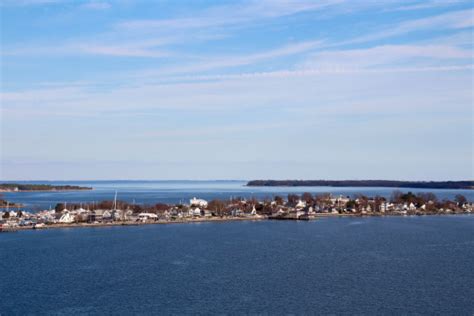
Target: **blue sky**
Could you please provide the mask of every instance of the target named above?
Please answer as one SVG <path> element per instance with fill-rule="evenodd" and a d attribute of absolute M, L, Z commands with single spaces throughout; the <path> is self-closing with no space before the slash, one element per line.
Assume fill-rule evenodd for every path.
<path fill-rule="evenodd" d="M 128 1 L 0 0 L 1 20 L 1 179 L 358 179 L 453 180 L 473 178 L 473 6 L 471 1 L 366 1 L 332 0 L 310 1 Z"/>

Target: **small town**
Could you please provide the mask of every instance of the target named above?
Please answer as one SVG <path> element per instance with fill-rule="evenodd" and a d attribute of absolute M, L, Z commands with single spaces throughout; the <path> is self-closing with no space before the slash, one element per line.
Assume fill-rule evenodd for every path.
<path fill-rule="evenodd" d="M 454 201 L 446 200 L 439 201 L 433 193 L 421 193 L 417 194 L 394 191 L 390 199 L 379 196 L 370 198 L 363 195 L 359 195 L 353 198 L 328 194 L 319 194 L 303 193 L 302 195 L 290 194 L 285 198 L 278 196 L 260 201 L 256 199 L 232 198 L 228 200 L 207 200 L 196 198 L 189 199 L 189 204 L 182 203 L 171 205 L 160 203 L 153 205 L 132 204 L 117 200 L 117 192 L 114 200 L 95 203 L 59 203 L 53 208 L 34 213 L 22 210 L 20 206 L 2 200 L 3 210 L 0 214 L 0 231 L 5 232 L 23 229 L 37 229 L 61 227 L 81 227 L 123 225 L 134 225 L 160 223 L 171 223 L 242 220 L 311 220 L 326 216 L 408 216 L 456 214 L 470 214 L 474 208 L 474 203 L 470 202 L 462 195 L 456 195 Z M 10 210 L 11 206 L 15 206 L 16 210 Z"/>

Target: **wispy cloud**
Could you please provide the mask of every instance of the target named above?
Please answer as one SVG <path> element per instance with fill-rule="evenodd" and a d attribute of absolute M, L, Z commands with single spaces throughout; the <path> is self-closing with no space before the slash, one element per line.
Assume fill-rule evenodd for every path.
<path fill-rule="evenodd" d="M 474 23 L 474 10 L 470 9 L 465 10 L 460 10 L 419 19 L 405 21 L 379 31 L 375 31 L 374 33 L 354 38 L 343 42 L 343 44 L 350 44 L 366 42 L 378 40 L 414 32 L 430 30 L 443 30 L 460 29 L 473 27 Z"/>
<path fill-rule="evenodd" d="M 274 1 L 268 0 L 253 0 L 242 3 L 223 5 L 210 8 L 187 17 L 168 19 L 146 19 L 127 21 L 117 24 L 117 29 L 136 30 L 140 30 L 148 32 L 165 29 L 190 29 L 216 27 L 219 26 L 241 24 L 245 22 L 268 18 L 274 18 L 286 16 L 304 12 L 319 10 L 345 2 L 345 0 L 329 0 L 313 1 L 303 0 L 299 1 L 293 0 L 278 0 Z"/>
<path fill-rule="evenodd" d="M 69 39 L 61 43 L 47 44 L 36 43 L 28 44 L 6 45 L 2 51 L 2 55 L 32 55 L 36 54 L 55 55 L 96 55 L 121 57 L 158 58 L 174 56 L 186 56 L 191 57 L 179 62 L 190 69 L 211 69 L 251 64 L 257 61 L 272 58 L 265 51 L 251 55 L 219 57 L 198 57 L 200 65 L 193 65 L 193 55 L 186 52 L 186 47 L 193 43 L 218 41 L 227 37 L 226 33 L 234 32 L 238 29 L 261 24 L 276 19 L 294 14 L 315 11 L 324 16 L 324 9 L 330 8 L 341 14 L 346 14 L 343 8 L 346 0 L 304 1 L 280 0 L 282 1 L 248 1 L 243 3 L 215 6 L 189 16 L 164 19 L 153 19 L 127 20 L 116 23 L 99 33 L 75 39 Z M 325 46 L 340 46 L 375 41 L 413 32 L 437 29 L 465 29 L 473 26 L 473 10 L 469 9 L 455 11 L 420 19 L 408 20 L 389 26 L 383 26 L 370 33 L 336 41 L 324 40 Z M 110 7 L 110 3 L 103 1 L 89 1 L 80 5 L 84 8 L 97 9 L 106 9 Z M 362 8 L 373 6 L 377 8 L 382 4 L 368 1 L 358 4 Z M 321 44 L 323 39 L 315 38 L 301 45 Z M 25 0 L 25 3 L 39 3 L 60 0 Z M 291 44 L 287 49 L 304 50 L 299 44 Z M 285 56 L 286 52 L 273 51 L 269 54 Z M 357 6 L 353 6 L 351 10 L 362 10 Z"/>
<path fill-rule="evenodd" d="M 152 49 L 146 46 L 137 46 L 124 44 L 116 46 L 117 45 L 108 45 L 106 44 L 102 45 L 98 44 L 88 45 L 80 44 L 74 47 L 77 47 L 77 53 L 95 55 L 117 56 L 122 57 L 137 57 L 160 58 L 165 57 L 171 55 L 167 51 Z"/>
<path fill-rule="evenodd" d="M 441 45 L 385 45 L 361 49 L 336 50 L 324 51 L 311 55 L 300 67 L 304 69 L 314 69 L 337 68 L 354 69 L 378 66 L 392 67 L 397 66 L 405 67 L 409 66 L 413 67 L 420 63 L 420 59 L 422 59 L 422 66 L 426 66 L 427 63 L 438 65 L 439 60 L 455 60 L 469 63 L 473 55 L 472 51 L 453 46 Z"/>
<path fill-rule="evenodd" d="M 159 58 L 170 56 L 171 52 L 163 48 L 171 43 L 176 39 L 166 38 L 152 38 L 143 40 L 125 39 L 120 41 L 107 39 L 100 41 L 96 39 L 74 40 L 54 45 L 43 45 L 35 44 L 24 46 L 25 45 L 14 46 L 2 51 L 2 55 L 7 56 L 26 56 L 30 55 L 63 56 L 94 55 L 114 56 L 115 57 L 136 57 Z"/>
<path fill-rule="evenodd" d="M 236 55 L 207 56 L 202 58 L 196 57 L 193 62 L 178 66 L 168 67 L 164 67 L 160 69 L 140 71 L 135 75 L 142 77 L 158 76 L 167 75 L 165 76 L 184 74 L 184 73 L 191 74 L 213 70 L 230 68 L 253 64 L 278 58 L 301 54 L 316 49 L 322 45 L 322 41 L 308 41 L 304 42 L 291 43 L 283 46 L 255 53 Z"/>
<path fill-rule="evenodd" d="M 464 3 L 467 1 L 461 0 L 425 0 L 423 1 L 413 1 L 412 3 L 408 2 L 403 3 L 401 6 L 397 6 L 393 8 L 388 9 L 388 11 L 407 11 L 418 10 L 438 8 L 442 7 L 446 7 L 458 4 Z"/>
<path fill-rule="evenodd" d="M 298 106 L 317 108 L 322 105 L 328 106 L 337 102 L 365 103 L 369 100 L 384 96 L 386 103 L 402 90 L 406 93 L 404 103 L 408 105 L 419 104 L 421 98 L 425 104 L 438 104 L 442 109 L 447 96 L 450 100 L 465 98 L 458 105 L 466 106 L 470 93 L 469 83 L 466 79 L 474 69 L 472 65 L 465 66 L 385 69 L 377 70 L 312 70 L 271 72 L 221 76 L 195 77 L 195 82 L 181 83 L 143 84 L 135 86 L 116 87 L 103 91 L 94 91 L 94 85 L 88 86 L 57 87 L 1 93 L 0 97 L 3 113 L 9 117 L 19 115 L 23 117 L 38 117 L 41 113 L 45 116 L 100 116 L 106 113 L 120 112 L 133 114 L 142 109 L 180 110 L 222 112 L 232 109 L 254 109 L 269 108 L 274 110 L 289 109 Z M 425 95 L 426 89 L 430 89 L 430 95 Z M 373 86 L 379 87 L 372 91 Z M 393 82 L 398 82 L 394 87 Z"/>
<path fill-rule="evenodd" d="M 131 165 L 86 164 L 70 173 L 71 177 L 93 174 L 93 178 L 114 175 L 137 177 L 229 175 L 229 170 L 240 176 L 249 165 L 229 164 L 229 160 L 244 161 L 250 156 L 260 162 L 246 172 L 255 176 L 265 168 L 268 176 L 311 177 L 332 176 L 381 176 L 389 169 L 393 174 L 448 176 L 463 178 L 472 162 L 472 75 L 474 71 L 472 43 L 473 11 L 469 1 L 409 0 L 398 1 L 300 0 L 250 0 L 198 2 L 144 1 L 0 0 L 2 14 L 2 73 L 4 86 L 0 93 L 3 158 L 25 157 L 33 163 L 30 167 L 10 161 L 3 165 L 9 177 L 65 176 L 64 165 L 57 167 L 57 161 L 96 161 L 96 157 L 121 157 Z M 139 161 L 177 161 L 198 152 L 171 172 L 169 166 L 144 166 Z M 209 169 L 195 168 L 195 160 L 205 161 Z M 269 157 L 276 157 L 282 164 L 268 166 Z M 49 169 L 33 162 L 41 160 L 51 163 Z M 395 157 L 401 150 L 405 150 L 401 164 Z M 379 172 L 374 172 L 373 157 L 377 157 Z M 215 172 L 219 160 L 222 170 Z M 441 142 L 446 150 L 438 150 Z"/>

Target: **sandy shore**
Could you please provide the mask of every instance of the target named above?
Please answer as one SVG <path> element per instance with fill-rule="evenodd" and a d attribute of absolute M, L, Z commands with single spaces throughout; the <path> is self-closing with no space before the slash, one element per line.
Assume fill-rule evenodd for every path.
<path fill-rule="evenodd" d="M 83 223 L 61 224 L 60 223 L 54 224 L 46 225 L 42 227 L 24 226 L 19 226 L 14 228 L 14 230 L 41 230 L 61 228 L 74 228 L 97 227 L 103 227 L 126 226 L 156 225 L 163 224 L 181 224 L 190 223 L 213 222 L 218 222 L 241 221 L 257 221 L 266 220 L 266 218 L 254 218 L 252 217 L 232 218 L 208 218 L 198 219 L 200 218 L 192 219 L 178 220 L 162 221 L 164 220 L 142 222 L 130 221 L 119 222 L 101 223 Z"/>
<path fill-rule="evenodd" d="M 216 218 L 200 218 L 176 220 L 171 220 L 167 221 L 163 220 L 142 222 L 131 221 L 100 223 L 83 223 L 61 224 L 61 223 L 46 225 L 45 226 L 36 228 L 32 226 L 19 226 L 12 229 L 6 230 L 3 232 L 25 230 L 42 230 L 64 228 L 109 227 L 120 226 L 134 226 L 149 225 L 172 224 L 202 223 L 207 222 L 219 222 L 242 221 L 258 221 L 271 220 L 265 217 L 224 217 L 222 218 L 218 217 Z M 319 213 L 310 218 L 310 220 L 316 220 L 319 218 L 354 217 L 369 217 L 394 216 L 398 217 L 403 216 L 419 216 L 417 215 L 380 214 L 343 214 Z M 458 214 L 423 214 L 423 216 L 461 215 L 471 215 L 466 213 Z"/>

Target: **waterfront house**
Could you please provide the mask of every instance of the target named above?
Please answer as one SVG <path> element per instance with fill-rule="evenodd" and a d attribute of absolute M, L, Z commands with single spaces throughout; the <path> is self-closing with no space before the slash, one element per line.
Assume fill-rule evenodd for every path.
<path fill-rule="evenodd" d="M 302 209 L 306 207 L 306 202 L 301 200 L 299 200 L 295 206 L 296 209 Z"/>
<path fill-rule="evenodd" d="M 194 197 L 194 198 L 190 200 L 190 206 L 193 207 L 207 208 L 208 204 L 208 202 L 207 201 L 202 199 L 198 199 Z"/>
<path fill-rule="evenodd" d="M 127 216 L 126 215 L 126 211 L 117 209 L 115 210 L 113 210 L 111 214 L 113 220 L 115 221 L 126 220 Z"/>
<path fill-rule="evenodd" d="M 194 208 L 196 209 L 190 209 L 191 214 L 189 215 L 194 216 L 201 216 L 201 209 L 198 207 Z"/>
<path fill-rule="evenodd" d="M 138 214 L 138 219 L 143 222 L 149 221 L 150 220 L 154 220 L 155 222 L 158 218 L 159 217 L 155 214 L 153 213 L 142 213 Z"/>
<path fill-rule="evenodd" d="M 8 219 L 8 221 L 7 219 L 3 225 L 5 227 L 7 227 L 14 228 L 19 226 L 18 222 L 14 219 Z"/>
<path fill-rule="evenodd" d="M 81 207 L 73 211 L 77 214 L 80 214 L 85 213 L 88 211 Z"/>
<path fill-rule="evenodd" d="M 107 210 L 105 210 L 102 215 L 102 221 L 111 221 L 113 220 L 112 213 L 111 211 Z"/>
<path fill-rule="evenodd" d="M 232 209 L 230 213 L 231 213 L 231 216 L 238 217 L 242 216 L 243 214 L 242 210 L 238 209 Z"/>
<path fill-rule="evenodd" d="M 93 211 L 89 214 L 88 221 L 89 222 L 101 222 L 103 217 L 104 210 L 98 209 Z"/>

